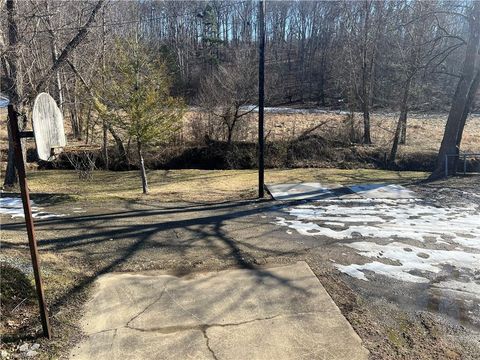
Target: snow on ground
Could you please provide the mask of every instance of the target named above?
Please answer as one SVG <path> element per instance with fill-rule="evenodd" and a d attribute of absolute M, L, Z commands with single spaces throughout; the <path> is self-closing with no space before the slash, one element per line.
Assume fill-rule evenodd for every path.
<path fill-rule="evenodd" d="M 20 217 L 24 218 L 24 213 L 23 206 L 21 198 L 7 197 L 2 197 L 0 200 L 0 214 L 4 214 L 9 215 L 13 218 Z M 42 211 L 42 208 L 35 205 L 35 203 L 31 200 L 30 202 L 32 210 L 32 214 L 34 218 L 41 219 L 45 219 L 66 216 L 63 214 L 53 214 L 46 212 Z"/>
<path fill-rule="evenodd" d="M 281 114 L 330 114 L 347 115 L 350 113 L 346 111 L 336 110 L 329 110 L 314 108 L 303 109 L 299 108 L 281 107 L 265 107 L 264 110 L 266 113 Z M 241 111 L 245 111 L 258 112 L 258 105 L 247 105 L 240 108 Z"/>
<path fill-rule="evenodd" d="M 338 200 L 320 201 L 313 204 L 296 206 L 287 210 L 290 216 L 296 219 L 290 220 L 278 216 L 276 223 L 296 230 L 303 235 L 311 235 L 324 236 L 341 240 L 359 236 L 385 239 L 402 238 L 423 242 L 427 239 L 436 241 L 438 243 L 455 243 L 462 246 L 480 250 L 480 215 L 475 207 L 451 208 L 440 208 L 407 199 L 374 199 L 357 200 Z M 331 228 L 328 223 L 335 222 L 343 228 Z"/>
<path fill-rule="evenodd" d="M 316 236 L 344 240 L 361 239 L 361 241 L 345 242 L 341 244 L 352 249 L 364 257 L 364 263 L 343 264 L 335 263 L 336 268 L 353 277 L 367 281 L 370 272 L 403 281 L 418 283 L 428 283 L 447 266 L 452 266 L 458 269 L 469 278 L 473 278 L 472 274 L 480 273 L 480 209 L 474 206 L 456 207 L 436 207 L 416 199 L 330 199 L 292 207 L 286 210 L 288 216 L 276 218 L 275 224 L 288 227 L 305 236 Z M 480 297 L 480 284 L 474 280 L 468 281 L 448 280 L 432 283 L 432 287 L 467 292 Z"/>
<path fill-rule="evenodd" d="M 368 270 L 383 275 L 405 281 L 424 283 L 429 282 L 428 278 L 418 275 L 414 275 L 409 272 L 413 271 L 423 273 L 425 272 L 438 273 L 442 270 L 442 266 L 446 264 L 460 268 L 474 271 L 480 268 L 480 253 L 476 254 L 458 250 L 436 250 L 411 246 L 398 242 L 393 242 L 386 245 L 380 245 L 373 242 L 365 242 L 356 242 L 346 245 L 355 249 L 360 254 L 372 259 L 386 259 L 397 262 L 393 265 L 384 263 L 376 260 L 362 265 L 356 264 L 336 266 L 339 270 L 359 279 L 367 280 L 362 270 Z"/>

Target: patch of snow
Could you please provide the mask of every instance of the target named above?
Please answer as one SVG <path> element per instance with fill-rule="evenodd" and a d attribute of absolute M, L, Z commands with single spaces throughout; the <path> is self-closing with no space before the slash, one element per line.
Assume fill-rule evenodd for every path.
<path fill-rule="evenodd" d="M 341 198 L 329 199 L 323 199 L 315 200 L 315 203 L 320 204 L 328 203 L 341 204 L 350 204 L 354 203 L 373 204 L 380 203 L 387 204 L 395 204 L 414 203 L 421 202 L 421 200 L 413 198 L 407 198 L 403 199 L 403 198 L 398 199 L 382 198 L 351 198 L 339 197 Z"/>
<path fill-rule="evenodd" d="M 284 114 L 332 114 L 345 115 L 349 114 L 349 112 L 337 110 L 327 110 L 315 108 L 310 108 L 304 109 L 284 107 L 265 107 L 264 109 L 265 113 Z M 241 111 L 245 111 L 258 112 L 258 105 L 246 105 L 239 108 Z"/>
<path fill-rule="evenodd" d="M 325 225 L 333 226 L 337 226 L 344 227 L 345 225 L 345 223 L 341 222 L 328 221 L 324 223 L 326 224 Z"/>
<path fill-rule="evenodd" d="M 353 264 L 345 266 L 336 266 L 340 271 L 349 273 L 354 269 L 357 271 L 370 271 L 399 280 L 421 283 L 429 282 L 428 278 L 417 275 L 413 275 L 408 272 L 414 271 L 439 273 L 444 265 L 449 265 L 460 268 L 476 271 L 480 270 L 480 254 L 469 253 L 462 251 L 436 250 L 416 247 L 402 243 L 394 242 L 384 245 L 377 244 L 373 242 L 354 242 L 354 243 L 344 245 L 353 248 L 361 255 L 369 258 L 386 259 L 399 263 L 399 265 L 392 265 L 377 261 L 360 265 L 361 264 Z M 405 251 L 406 246 L 412 251 Z"/>
<path fill-rule="evenodd" d="M 358 241 L 341 245 L 350 248 L 365 258 L 365 263 L 345 264 L 333 263 L 338 270 L 355 278 L 367 281 L 369 272 L 401 281 L 416 283 L 428 283 L 447 266 L 453 266 L 468 277 L 473 273 L 480 273 L 480 209 L 475 205 L 460 207 L 437 207 L 416 199 L 329 199 L 280 210 L 286 215 L 277 217 L 274 223 L 286 227 L 306 236 L 321 236 L 338 240 L 358 239 Z M 480 298 L 480 284 L 474 278 L 469 282 L 462 282 L 457 279 L 443 279 L 440 283 L 432 283 L 433 287 L 472 294 Z M 419 241 L 419 247 L 401 240 Z M 374 239 L 382 239 L 382 244 L 376 243 Z"/>
<path fill-rule="evenodd" d="M 22 200 L 21 198 L 7 197 L 2 197 L 0 200 L 0 214 L 4 214 L 9 215 L 13 218 L 21 217 L 24 218 L 24 213 Z M 42 211 L 42 207 L 35 206 L 35 203 L 30 199 L 30 203 L 32 211 L 32 217 L 39 219 L 45 219 L 66 216 L 62 214 L 53 214 Z"/>
<path fill-rule="evenodd" d="M 350 265 L 344 265 L 336 264 L 335 267 L 340 271 L 350 276 L 361 280 L 368 281 L 370 281 L 366 278 L 365 274 L 354 266 Z"/>
<path fill-rule="evenodd" d="M 313 205 L 301 205 L 285 210 L 290 215 L 296 219 L 290 220 L 283 217 L 277 217 L 275 224 L 289 227 L 304 235 L 324 236 L 340 240 L 350 238 L 354 235 L 365 237 L 374 237 L 386 239 L 410 239 L 422 242 L 428 238 L 440 243 L 455 244 L 480 250 L 480 215 L 475 207 L 451 208 L 442 208 L 415 202 L 394 201 L 367 203 L 360 203 L 356 206 L 344 206 L 342 199 L 335 202 L 318 202 Z M 348 229 L 335 230 L 328 227 L 332 221 L 348 224 Z"/>

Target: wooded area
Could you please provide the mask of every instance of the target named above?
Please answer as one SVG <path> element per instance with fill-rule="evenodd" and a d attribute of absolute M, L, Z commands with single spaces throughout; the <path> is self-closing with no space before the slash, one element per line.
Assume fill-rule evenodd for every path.
<path fill-rule="evenodd" d="M 28 117 L 34 97 L 43 90 L 52 94 L 70 123 L 74 138 L 87 142 L 103 142 L 104 158 L 108 166 L 108 138 L 112 138 L 120 151 L 132 140 L 118 124 L 107 116 L 101 116 L 93 98 L 104 100 L 107 107 L 115 105 L 102 89 L 109 88 L 117 46 L 134 38 L 154 57 L 162 63 L 167 79 L 162 84 L 168 88 L 165 94 L 208 112 L 227 129 L 226 141 L 230 143 L 238 122 L 257 102 L 257 3 L 253 1 L 104 1 L 7 0 L 2 2 L 0 43 L 2 67 L 1 91 L 24 113 L 22 127 Z M 443 171 L 445 154 L 458 152 L 466 119 L 475 104 L 480 76 L 479 44 L 480 34 L 480 3 L 466 0 L 442 2 L 365 0 L 358 1 L 268 1 L 266 5 L 266 102 L 271 106 L 301 103 L 333 109 L 362 112 L 362 144 L 371 144 L 370 115 L 373 110 L 386 109 L 399 112 L 398 124 L 393 138 L 389 161 L 394 164 L 398 146 L 405 143 L 408 111 L 450 111 L 434 177 Z M 10 166 L 4 183 L 12 183 Z M 126 87 L 117 91 L 131 91 Z"/>

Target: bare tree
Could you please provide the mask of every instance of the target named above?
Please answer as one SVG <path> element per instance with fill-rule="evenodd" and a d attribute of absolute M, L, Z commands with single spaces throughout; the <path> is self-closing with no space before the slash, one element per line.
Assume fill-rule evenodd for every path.
<path fill-rule="evenodd" d="M 233 59 L 231 63 L 220 66 L 206 77 L 201 86 L 198 101 L 201 106 L 223 124 L 226 130 L 227 136 L 226 140 L 228 145 L 231 145 L 236 128 L 240 119 L 254 110 L 251 105 L 255 102 L 256 90 L 256 70 L 252 60 L 253 54 L 249 51 L 244 51 L 233 54 Z"/>
<path fill-rule="evenodd" d="M 4 90 L 9 97 L 11 103 L 17 107 L 20 105 L 22 94 L 22 89 L 20 76 L 18 66 L 19 57 L 18 54 L 18 29 L 16 17 L 17 5 L 15 0 L 7 0 L 5 3 L 7 19 L 8 45 L 1 59 L 2 61 L 2 65 L 5 76 L 4 80 L 5 88 Z M 7 164 L 4 181 L 4 186 L 9 187 L 13 186 L 17 181 L 14 162 L 13 140 L 10 131 L 10 126 L 8 126 L 8 136 L 9 144 Z M 21 130 L 24 126 L 19 126 Z"/>
<path fill-rule="evenodd" d="M 399 101 L 400 113 L 389 157 L 389 165 L 393 167 L 399 145 L 404 145 L 406 141 L 407 119 L 410 95 L 419 71 L 436 71 L 446 60 L 451 53 L 464 44 L 464 41 L 449 33 L 440 21 L 436 3 L 422 2 L 418 1 L 411 4 L 405 3 L 403 16 L 399 19 L 401 23 L 397 29 L 399 38 L 395 40 L 399 50 L 400 82 Z M 432 28 L 438 28 L 438 31 L 431 31 Z"/>
<path fill-rule="evenodd" d="M 480 70 L 480 58 L 479 54 L 480 40 L 480 2 L 474 2 L 468 19 L 469 27 L 469 34 L 462 73 L 456 89 L 447 121 L 442 142 L 439 151 L 437 158 L 436 167 L 429 179 L 436 179 L 444 175 L 446 158 L 451 172 L 453 167 L 455 163 L 454 156 L 458 154 L 467 115 L 471 107 L 473 100 L 478 88 L 479 81 L 477 77 Z"/>
<path fill-rule="evenodd" d="M 61 66 L 65 63 L 69 56 L 84 39 L 86 37 L 88 29 L 93 22 L 97 13 L 105 0 L 98 0 L 91 12 L 87 20 L 78 30 L 76 34 L 66 45 L 58 57 L 54 60 L 52 64 L 34 86 L 34 90 L 26 93 L 22 89 L 22 75 L 19 71 L 19 57 L 18 50 L 20 46 L 20 35 L 18 31 L 17 1 L 13 0 L 8 0 L 5 2 L 7 18 L 8 45 L 6 55 L 2 57 L 2 65 L 4 69 L 5 76 L 4 81 L 6 84 L 6 92 L 9 96 L 11 101 L 19 110 L 22 105 L 30 104 L 37 93 L 43 89 L 52 75 L 56 73 Z M 7 170 L 5 175 L 4 186 L 13 186 L 16 182 L 15 171 L 13 161 L 13 144 L 9 140 L 9 155 L 7 165 Z"/>
<path fill-rule="evenodd" d="M 2 85 L 4 89 L 11 88 L 13 73 L 25 115 L 37 91 L 50 91 L 62 106 L 66 120 L 71 122 L 74 136 L 87 142 L 102 142 L 105 164 L 109 163 L 109 139 L 114 140 L 121 154 L 125 154 L 122 134 L 104 118 L 102 124 L 92 111 L 90 85 L 102 75 L 102 58 L 114 48 L 114 39 L 129 38 L 136 32 L 142 35 L 142 42 L 164 60 L 172 77 L 172 95 L 184 97 L 189 104 L 199 101 L 225 132 L 225 140 L 230 143 L 234 140 L 242 122 L 255 97 L 240 90 L 248 88 L 254 93 L 256 80 L 246 81 L 253 75 L 255 57 L 251 56 L 256 48 L 256 13 L 254 4 L 239 0 L 177 1 L 144 0 L 139 2 L 106 2 L 95 0 L 60 2 L 50 0 L 6 1 L 1 4 L 14 10 L 0 13 L 1 26 Z M 373 109 L 399 110 L 398 135 L 394 137 L 390 159 L 394 159 L 398 148 L 406 139 L 407 116 L 410 110 L 448 109 L 461 68 L 468 31 L 468 14 L 459 16 L 469 4 L 461 0 L 442 2 L 423 2 L 419 0 L 396 2 L 364 0 L 360 1 L 292 1 L 272 2 L 266 12 L 266 83 L 269 106 L 302 102 L 307 105 L 348 109 L 351 113 L 360 112 L 363 125 L 363 143 L 371 143 L 370 117 Z M 10 46 L 8 27 L 16 23 L 16 46 Z M 359 137 L 353 131 L 351 140 L 360 141 Z M 100 15 L 102 22 L 94 21 Z M 351 116 L 352 130 L 355 118 Z"/>

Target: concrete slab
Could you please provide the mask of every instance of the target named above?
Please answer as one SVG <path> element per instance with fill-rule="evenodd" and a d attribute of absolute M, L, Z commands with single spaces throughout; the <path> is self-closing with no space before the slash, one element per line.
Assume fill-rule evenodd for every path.
<path fill-rule="evenodd" d="M 413 199 L 418 197 L 414 192 L 400 185 L 392 184 L 357 184 L 347 186 L 352 192 L 365 198 L 372 199 Z"/>
<path fill-rule="evenodd" d="M 80 345 L 71 356 L 71 359 L 81 360 L 102 359 L 166 359 L 170 360 L 187 359 L 212 359 L 212 354 L 206 345 L 204 334 L 201 330 L 188 330 L 177 332 L 166 333 L 158 332 L 142 332 L 127 328 L 119 328 L 90 335 L 87 341 Z"/>
<path fill-rule="evenodd" d="M 383 183 L 361 184 L 342 186 L 338 184 L 302 183 L 294 184 L 277 184 L 267 185 L 267 189 L 275 200 L 323 200 L 328 198 L 349 199 L 363 198 L 372 199 L 411 199 L 418 198 L 414 192 L 400 185 Z"/>
<path fill-rule="evenodd" d="M 267 189 L 275 200 L 314 200 L 323 199 L 329 197 L 334 196 L 333 189 L 342 187 L 337 184 L 332 184 L 328 185 L 317 183 L 297 183 L 295 184 L 275 184 L 267 185 Z"/>
<path fill-rule="evenodd" d="M 314 358 L 339 359 L 367 359 L 368 354 L 357 335 L 306 263 L 300 262 L 289 266 L 250 270 L 232 270 L 213 273 L 198 274 L 190 278 L 179 278 L 167 275 L 109 274 L 98 278 L 92 299 L 86 304 L 82 327 L 87 336 L 86 340 L 71 351 L 71 359 L 184 359 L 188 358 L 197 359 L 211 358 L 218 359 L 310 359 Z"/>
<path fill-rule="evenodd" d="M 289 315 L 231 327 L 211 327 L 207 329 L 207 335 L 210 340 L 210 346 L 218 358 L 231 360 L 244 359 L 313 359 L 340 360 L 366 358 L 366 352 L 359 352 L 358 348 L 347 345 L 351 338 L 352 327 L 345 321 L 338 322 L 337 314 L 327 313 L 306 313 L 295 315 Z"/>

